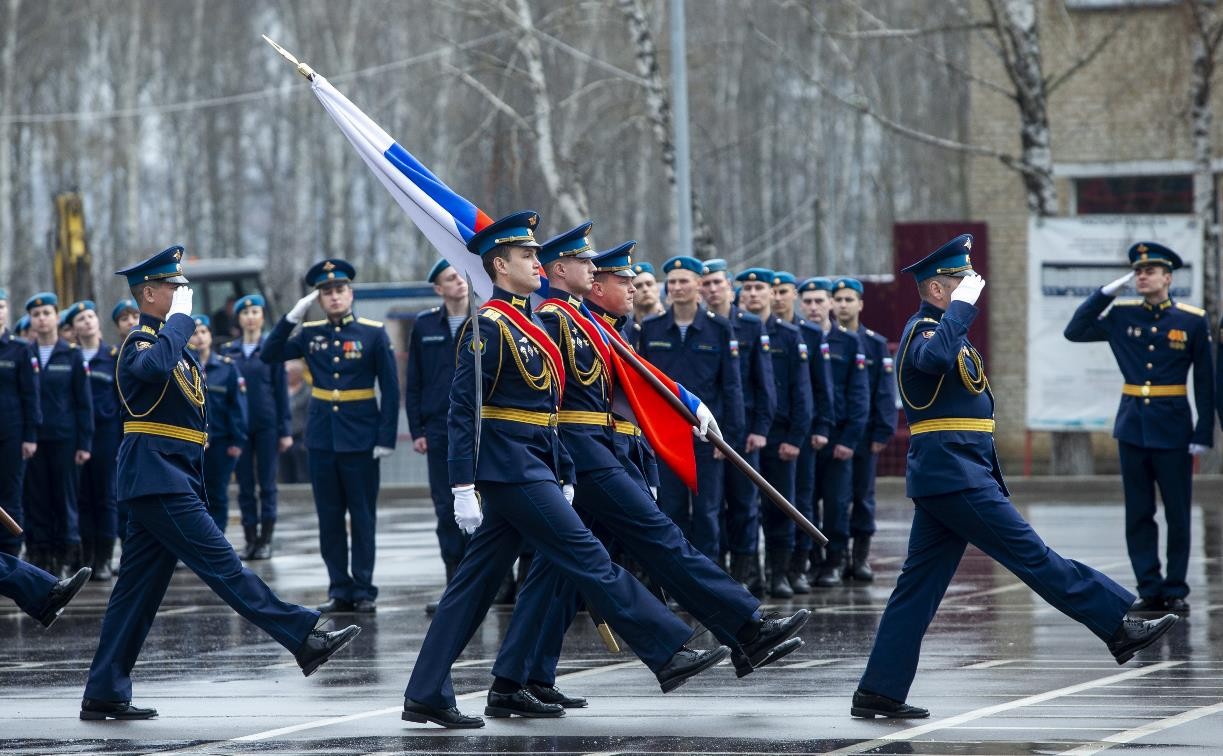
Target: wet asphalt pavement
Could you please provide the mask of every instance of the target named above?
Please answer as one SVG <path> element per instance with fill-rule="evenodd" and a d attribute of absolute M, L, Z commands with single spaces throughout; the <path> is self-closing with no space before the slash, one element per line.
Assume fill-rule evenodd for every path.
<path fill-rule="evenodd" d="M 911 509 L 895 485 L 881 486 L 874 585 L 823 590 L 769 608 L 810 607 L 815 614 L 802 634 L 806 646 L 782 661 L 737 681 L 728 662 L 664 697 L 651 673 L 629 653 L 609 654 L 583 613 L 566 640 L 559 686 L 592 702 L 558 720 L 489 719 L 481 731 L 449 731 L 400 721 L 403 690 L 429 621 L 423 605 L 440 593 L 443 576 L 428 499 L 384 493 L 379 516 L 378 614 L 358 621 L 365 629 L 355 643 L 306 680 L 289 654 L 222 604 L 191 572 L 178 570 L 135 672 L 135 704 L 158 707 L 160 718 L 141 722 L 81 722 L 76 714 L 109 588 L 95 583 L 82 592 L 54 627 L 46 631 L 7 602 L 0 606 L 0 753 L 376 753 L 380 752 L 741 753 L 1090 753 L 1141 748 L 1144 753 L 1218 753 L 1223 751 L 1223 509 L 1211 489 L 1197 491 L 1190 573 L 1192 615 L 1128 665 L 1118 668 L 1097 638 L 1044 603 L 1011 575 L 970 547 L 927 638 L 910 702 L 932 709 L 931 719 L 902 722 L 850 719 L 849 702 L 904 552 Z M 1114 482 L 1091 480 L 1031 488 L 1015 502 L 1052 547 L 1133 586 L 1123 535 L 1123 512 Z M 308 494 L 285 486 L 276 557 L 253 565 L 284 599 L 312 605 L 325 600 L 326 573 L 318 555 L 316 525 Z M 481 715 L 491 666 L 509 616 L 503 609 L 490 614 L 453 671 L 461 710 Z M 240 540 L 240 527 L 231 522 L 229 537 Z"/>

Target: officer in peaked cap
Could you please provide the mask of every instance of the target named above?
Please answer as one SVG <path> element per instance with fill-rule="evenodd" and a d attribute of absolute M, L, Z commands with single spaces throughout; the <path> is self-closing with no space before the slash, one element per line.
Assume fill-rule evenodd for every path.
<path fill-rule="evenodd" d="M 207 391 L 201 367 L 187 344 L 196 327 L 190 315 L 192 294 L 182 270 L 183 247 L 176 245 L 121 271 L 142 311 L 140 321 L 120 350 L 117 384 L 123 409 L 123 438 L 118 455 L 118 497 L 129 501 L 130 519 L 119 575 L 109 601 L 79 714 L 82 720 L 145 719 L 157 716 L 156 709 L 133 707 L 131 671 L 180 559 L 237 612 L 251 621 L 292 653 L 307 676 L 361 631 L 355 626 L 329 633 L 314 629 L 319 613 L 281 601 L 261 579 L 243 565 L 207 511 L 203 475 L 204 451 L 207 440 Z"/>
<path fill-rule="evenodd" d="M 229 517 L 228 487 L 247 437 L 247 405 L 246 384 L 239 368 L 229 356 L 217 353 L 213 348 L 211 320 L 207 315 L 197 314 L 192 317 L 196 327 L 187 345 L 194 351 L 207 387 L 208 446 L 205 451 L 204 480 L 209 512 L 220 531 L 225 532 Z"/>
<path fill-rule="evenodd" d="M 0 506 L 21 525 L 25 523 L 22 490 L 27 461 L 36 452 L 38 432 L 42 419 L 38 388 L 39 370 L 38 358 L 31 354 L 29 342 L 7 330 L 9 303 L 7 292 L 0 288 L 0 413 L 6 420 L 0 427 Z M 21 554 L 22 536 L 10 534 L 6 529 L 0 529 L 0 551 L 15 556 Z"/>
<path fill-rule="evenodd" d="M 1169 293 L 1173 272 L 1183 266 L 1181 258 L 1168 247 L 1152 242 L 1138 242 L 1128 250 L 1132 271 L 1091 294 L 1075 313 L 1065 330 L 1066 339 L 1077 342 L 1108 341 L 1125 381 L 1114 428 L 1119 450 L 1126 508 L 1126 540 L 1139 595 L 1133 611 L 1158 614 L 1166 610 L 1181 615 L 1189 613 L 1187 570 L 1190 549 L 1192 458 L 1210 448 L 1213 444 L 1216 389 L 1211 357 L 1210 328 L 1203 309 L 1173 300 Z M 1161 575 L 1155 492 L 1158 483 L 1168 527 L 1166 575 Z M 1192 367 L 1197 420 L 1194 424 L 1188 399 L 1187 376 Z M 1118 291 L 1132 281 L 1141 297 L 1133 299 L 1115 299 Z"/>

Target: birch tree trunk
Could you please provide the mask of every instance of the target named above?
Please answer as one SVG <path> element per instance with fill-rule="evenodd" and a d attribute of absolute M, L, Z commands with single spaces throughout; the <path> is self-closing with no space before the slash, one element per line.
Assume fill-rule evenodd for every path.
<path fill-rule="evenodd" d="M 0 281 L 10 281 L 12 262 L 14 217 L 13 206 L 12 178 L 13 174 L 11 161 L 12 151 L 15 147 L 11 138 L 12 130 L 6 121 L 0 123 Z M 3 78 L 0 82 L 0 102 L 8 109 L 12 109 L 13 99 L 13 87 L 18 20 L 21 0 L 9 0 L 7 4 L 7 15 L 4 25 L 5 31 L 0 50 L 0 68 L 3 72 Z"/>

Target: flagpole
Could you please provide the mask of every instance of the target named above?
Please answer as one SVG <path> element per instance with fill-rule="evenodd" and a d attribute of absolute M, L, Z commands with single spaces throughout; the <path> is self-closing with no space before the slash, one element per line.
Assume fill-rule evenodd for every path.
<path fill-rule="evenodd" d="M 291 53 L 271 39 L 266 35 L 260 35 L 264 40 L 275 49 L 278 54 L 279 54 L 296 67 L 297 72 L 308 80 L 312 81 L 317 74 L 310 66 L 300 61 Z"/>

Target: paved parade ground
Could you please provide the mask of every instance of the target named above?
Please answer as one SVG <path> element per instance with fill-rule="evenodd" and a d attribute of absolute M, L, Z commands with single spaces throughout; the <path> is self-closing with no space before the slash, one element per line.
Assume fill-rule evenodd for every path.
<path fill-rule="evenodd" d="M 427 500 L 383 491 L 376 582 L 381 587 L 377 616 L 360 620 L 362 636 L 312 677 L 304 680 L 291 655 L 224 606 L 193 574 L 178 571 L 134 674 L 136 704 L 157 707 L 161 717 L 145 722 L 80 722 L 77 713 L 109 588 L 88 586 L 50 631 L 6 604 L 0 614 L 0 749 L 7 754 L 77 753 L 432 752 L 692 753 L 1091 753 L 1142 748 L 1144 753 L 1218 753 L 1223 745 L 1223 514 L 1216 497 L 1198 491 L 1189 577 L 1192 615 L 1134 661 L 1119 668 L 1097 638 L 1046 605 L 1011 575 L 971 547 L 925 642 L 910 702 L 931 709 L 931 719 L 900 722 L 850 719 L 848 708 L 905 547 L 911 506 L 891 482 L 881 485 L 875 585 L 819 591 L 776 608 L 810 607 L 815 614 L 801 635 L 807 645 L 784 660 L 738 681 L 728 663 L 663 696 L 652 674 L 628 652 L 609 654 L 583 614 L 567 638 L 558 687 L 591 699 L 589 709 L 569 710 L 562 720 L 489 719 L 481 731 L 449 731 L 400 721 L 404 687 L 429 621 L 423 606 L 441 591 L 442 569 Z M 1123 514 L 1116 482 L 1023 486 L 1016 502 L 1049 544 L 1064 555 L 1090 563 L 1132 589 L 1133 581 L 1124 545 Z M 325 599 L 326 574 L 318 554 L 315 517 L 305 492 L 286 486 L 275 558 L 255 567 L 283 598 L 312 605 Z M 492 661 L 510 615 L 493 612 L 453 671 L 460 709 L 482 715 Z M 695 645 L 708 647 L 713 639 L 704 634 Z"/>

